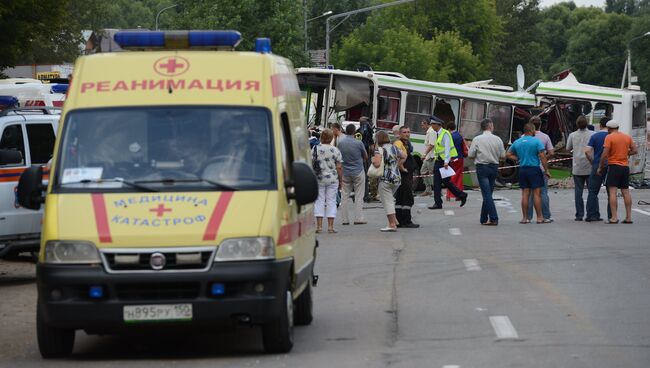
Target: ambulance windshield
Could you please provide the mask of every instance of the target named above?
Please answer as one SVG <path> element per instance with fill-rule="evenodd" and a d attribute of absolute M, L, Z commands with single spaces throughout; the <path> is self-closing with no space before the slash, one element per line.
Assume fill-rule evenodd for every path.
<path fill-rule="evenodd" d="M 146 189 L 154 191 L 203 190 L 255 190 L 272 188 L 275 184 L 270 111 L 260 108 L 230 107 L 176 107 L 163 107 L 114 108 L 71 111 L 64 126 L 56 177 L 57 188 L 61 190 L 86 191 L 95 191 L 108 189 L 112 191 L 139 191 Z"/>

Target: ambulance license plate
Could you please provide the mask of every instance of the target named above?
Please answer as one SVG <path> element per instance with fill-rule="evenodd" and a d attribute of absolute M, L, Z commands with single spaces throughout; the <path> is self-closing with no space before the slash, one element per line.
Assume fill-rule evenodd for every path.
<path fill-rule="evenodd" d="M 191 321 L 193 316 L 192 309 L 192 304 L 169 304 L 165 305 L 148 305 L 126 306 L 123 307 L 123 318 L 126 323 L 148 322 L 167 321 Z"/>

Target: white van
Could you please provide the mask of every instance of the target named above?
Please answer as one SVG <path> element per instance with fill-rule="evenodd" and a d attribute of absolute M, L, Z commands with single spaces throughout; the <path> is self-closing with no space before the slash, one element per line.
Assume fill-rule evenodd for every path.
<path fill-rule="evenodd" d="M 60 113 L 59 109 L 49 108 L 11 108 L 0 112 L 0 258 L 12 256 L 22 252 L 36 252 L 39 248 L 41 225 L 42 211 L 34 211 L 19 207 L 16 200 L 15 190 L 20 176 L 24 170 L 32 165 L 47 165 L 52 155 Z"/>

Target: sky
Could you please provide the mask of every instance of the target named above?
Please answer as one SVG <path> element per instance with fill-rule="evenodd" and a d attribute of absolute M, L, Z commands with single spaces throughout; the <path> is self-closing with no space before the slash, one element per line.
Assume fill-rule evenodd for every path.
<path fill-rule="evenodd" d="M 591 6 L 604 7 L 605 5 L 605 0 L 573 0 L 576 5 L 579 6 Z M 541 7 L 546 7 L 562 2 L 567 0 L 541 0 L 540 3 Z"/>

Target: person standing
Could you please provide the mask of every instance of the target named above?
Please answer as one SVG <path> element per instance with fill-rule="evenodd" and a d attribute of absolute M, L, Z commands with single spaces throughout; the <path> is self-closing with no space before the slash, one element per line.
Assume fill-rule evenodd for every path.
<path fill-rule="evenodd" d="M 450 166 L 456 173 L 451 177 L 450 182 L 459 188 L 463 188 L 464 155 L 467 155 L 467 147 L 461 134 L 456 129 L 456 123 L 453 121 L 449 121 L 446 126 L 446 129 L 451 133 L 454 146 L 457 152 L 457 157 L 452 157 L 452 161 L 450 161 Z M 446 196 L 448 201 L 456 197 L 448 189 Z"/>
<path fill-rule="evenodd" d="M 602 158 L 607 158 L 608 171 L 605 185 L 607 187 L 612 215 L 607 222 L 610 224 L 616 224 L 619 222 L 617 216 L 617 203 L 616 190 L 619 188 L 623 197 L 626 211 L 626 217 L 623 223 L 628 224 L 632 224 L 631 215 L 632 200 L 629 188 L 629 162 L 628 157 L 638 153 L 637 147 L 630 136 L 619 131 L 619 121 L 611 120 L 606 124 L 609 133 L 605 139 L 603 151 L 597 174 L 602 175 L 603 169 L 605 162 Z"/>
<path fill-rule="evenodd" d="M 531 191 L 533 194 L 533 204 L 537 217 L 537 224 L 553 222 L 543 217 L 542 208 L 541 189 L 544 184 L 544 176 L 550 177 L 546 156 L 544 152 L 545 148 L 543 143 L 539 139 L 535 138 L 535 127 L 531 122 L 524 125 L 524 135 L 512 144 L 507 153 L 507 158 L 516 161 L 518 160 L 520 165 L 519 174 L 519 184 L 522 191 L 521 207 L 522 211 L 522 217 L 521 224 L 531 223 L 528 217 L 529 208 L 531 204 L 529 199 Z"/>
<path fill-rule="evenodd" d="M 321 133 L 320 138 L 321 144 L 314 147 L 316 159 L 321 170 L 317 175 L 319 191 L 317 199 L 315 203 L 314 213 L 317 221 L 317 234 L 323 231 L 323 217 L 327 216 L 329 233 L 336 233 L 334 226 L 334 220 L 337 214 L 336 197 L 342 181 L 342 157 L 340 151 L 335 147 L 331 145 L 333 138 L 333 132 L 329 129 L 324 129 Z"/>
<path fill-rule="evenodd" d="M 572 172 L 574 183 L 574 195 L 576 212 L 575 215 L 575 221 L 582 221 L 585 214 L 585 208 L 583 198 L 584 185 L 588 186 L 588 182 L 591 171 L 591 163 L 587 158 L 584 150 L 594 132 L 587 129 L 588 124 L 587 119 L 584 115 L 580 115 L 576 121 L 578 129 L 570 134 L 569 134 L 566 147 L 568 151 L 572 151 Z"/>
<path fill-rule="evenodd" d="M 441 168 L 448 169 L 451 157 L 457 156 L 457 152 L 453 144 L 451 133 L 442 127 L 442 120 L 434 120 L 432 125 L 437 134 L 437 138 L 433 149 L 435 158 L 433 171 L 434 179 L 434 204 L 428 207 L 430 209 L 442 209 L 442 198 L 441 193 L 443 183 L 461 201 L 460 208 L 465 205 L 468 195 L 454 185 L 450 181 L 450 177 L 442 178 L 440 171 Z"/>
<path fill-rule="evenodd" d="M 370 122 L 368 117 L 362 116 L 359 120 L 360 126 L 356 133 L 361 137 L 360 139 L 364 146 L 366 150 L 368 157 L 372 157 L 374 150 L 374 131 L 373 127 Z M 377 195 L 376 187 L 372 196 L 370 194 L 370 180 L 366 174 L 364 197 L 364 202 L 370 202 L 373 197 Z M 365 160 L 364 165 L 364 173 L 368 173 L 367 172 L 370 162 Z"/>
<path fill-rule="evenodd" d="M 591 171 L 589 179 L 589 187 L 586 208 L 586 222 L 602 221 L 599 210 L 598 194 L 607 174 L 607 168 L 606 164 L 603 166 L 601 174 L 596 174 L 601 160 L 604 147 L 604 141 L 608 134 L 608 129 L 606 125 L 611 119 L 608 117 L 603 117 L 600 121 L 600 131 L 593 134 L 590 138 L 584 153 L 591 164 Z M 611 208 L 609 204 L 609 197 L 608 195 L 607 208 L 607 218 L 611 219 Z"/>
<path fill-rule="evenodd" d="M 541 120 L 538 116 L 534 116 L 528 121 L 535 125 L 535 137 L 541 141 L 545 148 L 546 160 L 550 159 L 554 153 L 554 148 L 549 136 L 541 131 Z M 553 220 L 550 209 L 550 200 L 548 194 L 548 176 L 543 174 L 543 185 L 541 188 L 542 211 L 544 218 L 548 222 L 553 222 Z M 528 220 L 532 220 L 533 214 L 533 209 L 531 205 L 528 211 Z M 529 201 L 533 202 L 533 195 L 531 190 Z"/>
<path fill-rule="evenodd" d="M 348 210 L 351 193 L 354 192 L 354 209 L 353 216 L 355 225 L 366 224 L 362 210 L 363 208 L 363 199 L 365 192 L 365 177 L 364 164 L 367 160 L 368 156 L 363 143 L 355 138 L 356 128 L 353 124 L 348 124 L 345 129 L 346 135 L 341 138 L 338 143 L 338 148 L 341 152 L 343 164 L 342 189 L 342 198 L 340 206 L 342 225 L 349 225 L 350 222 L 348 214 Z"/>
<path fill-rule="evenodd" d="M 425 149 L 423 156 L 424 157 L 420 172 L 421 175 L 427 175 L 423 179 L 425 189 L 421 196 L 431 196 L 433 189 L 433 177 L 429 175 L 433 175 L 433 169 L 435 158 L 433 149 L 437 138 L 437 132 L 433 128 L 431 123 L 435 120 L 440 120 L 436 117 L 431 115 L 430 119 L 426 119 L 421 122 L 421 126 L 423 130 L 426 130 L 424 143 Z"/>
<path fill-rule="evenodd" d="M 390 143 L 390 139 L 386 131 L 381 130 L 376 133 L 376 148 L 372 160 L 372 165 L 376 168 L 380 168 L 383 159 L 384 165 L 383 175 L 379 178 L 378 191 L 379 197 L 387 216 L 388 226 L 381 228 L 381 232 L 395 232 L 397 229 L 397 225 L 394 194 L 401 183 L 401 176 L 399 172 L 399 167 L 403 159 L 400 152 L 395 146 Z"/>
<path fill-rule="evenodd" d="M 331 129 L 333 133 L 333 137 L 332 146 L 337 147 L 338 147 L 338 140 L 344 136 L 343 132 L 342 131 L 342 125 L 337 122 L 335 122 L 331 124 Z"/>
<path fill-rule="evenodd" d="M 397 227 L 404 228 L 419 228 L 420 226 L 412 222 L 411 210 L 414 203 L 413 190 L 413 173 L 416 168 L 415 160 L 412 155 L 413 147 L 410 141 L 410 128 L 403 126 L 399 128 L 399 138 L 394 142 L 394 146 L 401 151 L 402 155 L 405 159 L 400 167 L 401 183 L 395 194 L 396 204 L 395 203 L 396 214 L 396 218 L 398 222 Z"/>
<path fill-rule="evenodd" d="M 475 163 L 477 176 L 483 199 L 483 203 L 481 208 L 480 221 L 482 225 L 494 226 L 498 225 L 499 220 L 495 204 L 493 198 L 493 193 L 496 179 L 498 175 L 499 160 L 505 157 L 505 150 L 501 138 L 493 134 L 494 127 L 491 119 L 483 119 L 481 122 L 481 129 L 483 133 L 473 139 L 468 152 L 468 157 L 473 158 Z"/>

